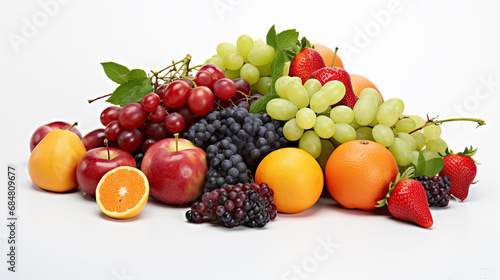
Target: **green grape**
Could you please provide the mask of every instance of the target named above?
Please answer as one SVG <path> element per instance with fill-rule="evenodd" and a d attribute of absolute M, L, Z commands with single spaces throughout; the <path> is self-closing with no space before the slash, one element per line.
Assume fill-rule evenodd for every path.
<path fill-rule="evenodd" d="M 248 62 L 248 61 L 247 57 L 249 52 L 254 46 L 254 41 L 251 36 L 247 35 L 241 35 L 237 40 L 236 45 L 238 53 L 243 57 L 244 61 L 244 62 Z"/>
<path fill-rule="evenodd" d="M 348 124 L 352 122 L 354 119 L 354 114 L 353 110 L 349 107 L 344 105 L 340 105 L 340 106 L 333 107 L 330 112 L 330 118 L 336 123 L 344 123 Z"/>
<path fill-rule="evenodd" d="M 223 62 L 223 61 L 224 60 L 219 57 L 213 57 L 208 59 L 207 59 L 204 64 L 208 64 L 209 63 L 217 65 L 223 72 L 226 68 Z"/>
<path fill-rule="evenodd" d="M 224 72 L 225 77 L 232 80 L 238 78 L 240 78 L 240 70 L 227 70 L 227 68 Z"/>
<path fill-rule="evenodd" d="M 334 123 L 329 117 L 325 116 L 318 116 L 316 120 L 316 122 L 314 126 L 314 130 L 319 137 L 326 139 L 333 137 L 336 128 Z"/>
<path fill-rule="evenodd" d="M 365 96 L 365 97 L 359 99 L 354 106 L 353 110 L 354 112 L 355 119 L 358 124 L 362 126 L 366 126 L 370 124 L 376 117 L 378 109 L 378 106 L 376 102 L 373 98 L 369 96 Z"/>
<path fill-rule="evenodd" d="M 377 119 L 376 118 L 367 126 L 373 127 L 377 125 L 378 123 Z"/>
<path fill-rule="evenodd" d="M 288 61 L 287 63 L 286 61 L 283 72 L 283 76 L 287 76 L 289 75 L 289 71 L 291 63 L 291 61 Z"/>
<path fill-rule="evenodd" d="M 353 121 L 352 121 L 347 125 L 349 125 L 355 129 L 359 129 L 357 128 L 361 127 L 355 120 L 354 118 Z"/>
<path fill-rule="evenodd" d="M 323 170 L 324 171 L 329 158 L 333 152 L 335 148 L 333 144 L 330 140 L 324 139 L 320 139 L 321 145 L 321 152 L 317 160 Z"/>
<path fill-rule="evenodd" d="M 423 128 L 423 133 L 427 140 L 435 140 L 439 138 L 440 138 L 442 131 L 441 127 L 434 124 L 431 124 Z"/>
<path fill-rule="evenodd" d="M 239 53 L 231 52 L 229 53 L 227 53 L 223 58 L 223 62 L 225 67 L 229 70 L 237 70 L 241 68 L 243 64 L 244 63 L 243 58 Z"/>
<path fill-rule="evenodd" d="M 425 120 L 421 117 L 417 115 L 409 115 L 409 117 L 415 121 L 415 128 L 419 128 L 423 126 L 427 123 L 426 120 Z"/>
<path fill-rule="evenodd" d="M 322 91 L 328 95 L 329 99 L 329 105 L 333 105 L 339 102 L 344 98 L 346 90 L 345 85 L 341 82 L 336 80 L 334 81 L 330 81 L 326 83 L 323 86 L 321 90 Z"/>
<path fill-rule="evenodd" d="M 254 46 L 260 45 L 264 45 L 265 43 L 262 39 L 258 39 L 254 41 Z"/>
<path fill-rule="evenodd" d="M 408 117 L 404 118 L 402 118 L 398 121 L 396 123 L 396 128 L 398 132 L 404 132 L 408 133 L 412 131 L 416 128 L 415 121 L 412 119 Z"/>
<path fill-rule="evenodd" d="M 297 125 L 296 120 L 295 118 L 291 119 L 292 120 L 287 121 L 283 127 L 283 134 L 286 139 L 290 141 L 296 141 L 300 139 L 304 132 L 304 130 Z"/>
<path fill-rule="evenodd" d="M 211 58 L 223 58 L 218 55 L 219 54 L 214 54 Z"/>
<path fill-rule="evenodd" d="M 309 98 L 310 100 L 314 94 L 315 93 L 321 90 L 322 86 L 320 82 L 318 80 L 314 79 L 310 78 L 312 79 L 308 79 L 304 84 L 304 86 L 308 94 Z"/>
<path fill-rule="evenodd" d="M 372 135 L 375 141 L 385 147 L 388 147 L 392 145 L 394 141 L 395 137 L 393 132 L 388 126 L 381 124 L 377 124 L 373 129 L 372 131 Z"/>
<path fill-rule="evenodd" d="M 272 78 L 268 77 L 261 77 L 256 84 L 256 88 L 259 93 L 263 95 L 267 95 L 269 92 L 272 81 Z"/>
<path fill-rule="evenodd" d="M 328 109 L 328 107 L 332 108 L 331 107 L 328 103 L 328 98 L 325 93 L 319 91 L 315 93 L 314 93 L 310 100 L 310 108 L 316 113 L 321 113 Z"/>
<path fill-rule="evenodd" d="M 426 144 L 427 140 L 423 134 L 424 133 L 419 132 L 415 132 L 410 135 L 415 139 L 416 143 L 416 150 L 418 151 L 422 150 L 422 149 Z"/>
<path fill-rule="evenodd" d="M 272 46 L 265 44 L 258 44 L 260 45 L 255 45 L 249 52 L 247 57 L 249 62 L 256 66 L 263 66 L 272 62 L 275 56 L 275 50 Z"/>
<path fill-rule="evenodd" d="M 271 76 L 271 64 L 265 64 L 267 65 L 259 66 L 258 67 L 259 71 L 261 76 Z"/>
<path fill-rule="evenodd" d="M 362 90 L 359 96 L 361 98 L 365 96 L 369 96 L 373 98 L 377 102 L 378 106 L 382 105 L 382 100 L 381 96 L 378 91 L 372 88 L 366 88 Z"/>
<path fill-rule="evenodd" d="M 325 110 L 320 114 L 326 115 L 330 115 L 330 110 L 331 112 L 332 108 L 333 107 L 329 106 L 325 109 L 327 110 Z"/>
<path fill-rule="evenodd" d="M 370 127 L 361 127 L 357 129 L 356 130 L 356 140 L 366 140 L 375 141 L 372 135 L 372 128 Z"/>
<path fill-rule="evenodd" d="M 292 82 L 288 84 L 287 89 L 287 99 L 296 105 L 299 109 L 307 107 L 309 104 L 309 99 L 308 94 L 302 83 Z"/>
<path fill-rule="evenodd" d="M 240 70 L 240 77 L 248 81 L 250 85 L 252 85 L 256 83 L 260 77 L 260 74 L 258 69 L 255 65 L 248 63 L 247 63 L 243 65 Z"/>
<path fill-rule="evenodd" d="M 376 115 L 376 118 L 379 124 L 382 124 L 386 126 L 391 127 L 398 121 L 399 115 L 397 111 L 394 107 L 387 105 L 383 105 L 379 107 L 379 108 Z"/>
<path fill-rule="evenodd" d="M 410 147 L 403 139 L 399 138 L 395 138 L 393 143 L 390 147 L 389 145 L 389 150 L 393 155 L 395 157 L 396 161 L 399 166 L 406 166 L 410 164 L 412 162 L 413 158 L 412 150 Z"/>
<path fill-rule="evenodd" d="M 293 80 L 301 84 L 302 84 L 302 81 L 300 77 L 294 77 L 296 76 L 292 77 Z"/>
<path fill-rule="evenodd" d="M 423 149 L 421 152 L 423 153 L 425 160 L 429 160 L 433 158 L 437 158 L 441 157 L 437 152 L 427 149 Z"/>
<path fill-rule="evenodd" d="M 433 151 L 444 156 L 446 154 L 446 150 L 448 147 L 447 143 L 441 138 L 438 138 L 434 140 L 429 140 L 426 145 L 426 149 Z"/>
<path fill-rule="evenodd" d="M 218 56 L 222 58 L 228 53 L 234 52 L 232 53 L 237 53 L 238 51 L 235 45 L 231 43 L 227 42 L 223 42 L 219 44 L 216 49 L 217 51 Z"/>
<path fill-rule="evenodd" d="M 387 100 L 384 103 L 385 106 L 391 106 L 395 108 L 398 115 L 398 117 L 403 113 L 404 109 L 404 102 L 399 98 L 391 98 Z"/>
<path fill-rule="evenodd" d="M 319 157 L 322 148 L 320 139 L 318 135 L 312 130 L 308 130 L 303 134 L 299 141 L 299 148 L 307 152 L 316 159 L 317 158 Z"/>
<path fill-rule="evenodd" d="M 287 88 L 289 83 L 293 81 L 293 78 L 289 76 L 283 76 L 279 78 L 278 78 L 275 83 L 275 89 L 278 95 L 282 98 L 287 99 Z"/>
<path fill-rule="evenodd" d="M 316 120 L 316 114 L 309 108 L 303 108 L 297 111 L 296 117 L 297 125 L 300 127 L 304 129 L 309 129 L 314 127 Z"/>
<path fill-rule="evenodd" d="M 336 123 L 335 125 L 336 129 L 333 138 L 340 143 L 345 143 L 356 139 L 356 131 L 353 127 L 348 124 L 342 123 Z"/>
<path fill-rule="evenodd" d="M 417 150 L 417 145 L 416 141 L 410 134 L 403 132 L 399 132 L 395 135 L 398 137 L 401 139 L 402 139 L 409 145 L 412 150 L 413 151 Z"/>
<path fill-rule="evenodd" d="M 286 121 L 291 119 L 295 117 L 298 111 L 298 108 L 291 102 L 285 99 L 280 98 L 276 98 L 269 101 L 266 106 L 266 111 L 271 117 L 271 118 L 283 121 Z"/>

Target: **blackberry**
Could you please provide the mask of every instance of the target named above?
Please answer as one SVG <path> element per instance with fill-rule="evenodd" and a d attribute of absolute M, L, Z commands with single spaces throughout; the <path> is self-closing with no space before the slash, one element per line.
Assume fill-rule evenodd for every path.
<path fill-rule="evenodd" d="M 208 221 L 217 221 L 225 226 L 229 228 L 236 227 L 240 225 L 244 225 L 250 227 L 263 227 L 271 220 L 275 219 L 277 214 L 277 209 L 274 203 L 274 192 L 265 182 L 258 185 L 254 183 L 250 184 L 245 184 L 239 183 L 235 185 L 229 185 L 203 194 L 201 202 L 196 202 L 192 204 L 191 209 L 186 212 L 185 216 L 187 221 L 195 223 L 201 222 L 205 219 Z"/>
<path fill-rule="evenodd" d="M 450 182 L 450 178 L 446 176 L 442 177 L 436 175 L 432 177 L 426 176 L 420 176 L 413 178 L 420 182 L 424 186 L 426 193 L 428 201 L 429 206 L 433 206 L 442 207 L 447 206 L 449 202 L 451 194 Z"/>

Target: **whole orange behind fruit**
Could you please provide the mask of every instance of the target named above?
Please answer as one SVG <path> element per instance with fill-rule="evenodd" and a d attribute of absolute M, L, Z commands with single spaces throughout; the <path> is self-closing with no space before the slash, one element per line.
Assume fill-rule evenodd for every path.
<path fill-rule="evenodd" d="M 353 90 L 356 95 L 359 96 L 364 89 L 367 88 L 372 88 L 376 90 L 380 95 L 380 91 L 375 85 L 375 84 L 368 79 L 363 76 L 356 74 L 349 74 L 350 77 Z M 384 100 L 381 94 L 382 100 L 383 102 Z"/>
<path fill-rule="evenodd" d="M 326 66 L 329 67 L 333 64 L 332 63 L 334 56 L 335 51 L 323 45 L 314 43 L 312 45 L 316 51 L 318 51 L 322 57 L 324 61 Z M 344 68 L 343 62 L 342 61 L 338 53 L 339 52 L 337 52 L 333 66 L 334 67 Z"/>
<path fill-rule="evenodd" d="M 350 209 L 356 208 L 366 210 L 371 210 L 376 208 L 377 201 L 381 200 L 386 196 L 390 182 L 394 181 L 398 173 L 398 167 L 396 161 L 388 149 L 375 142 L 366 140 L 354 140 L 343 144 L 334 150 L 327 163 L 325 170 L 326 184 L 330 193 L 337 202 L 343 206 Z"/>
<path fill-rule="evenodd" d="M 274 193 L 274 202 L 279 212 L 288 213 L 297 213 L 306 210 L 315 204 L 319 198 L 322 192 L 324 182 L 322 169 L 317 161 L 309 153 L 297 148 L 284 148 L 273 151 L 264 158 L 258 166 L 255 175 L 255 183 L 260 184 L 263 182 L 267 183 L 269 187 L 273 189 Z"/>

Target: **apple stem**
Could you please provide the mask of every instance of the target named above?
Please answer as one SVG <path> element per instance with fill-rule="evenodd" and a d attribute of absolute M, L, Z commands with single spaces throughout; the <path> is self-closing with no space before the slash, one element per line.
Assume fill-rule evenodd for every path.
<path fill-rule="evenodd" d="M 179 133 L 176 133 L 174 134 L 176 147 L 176 153 L 178 150 L 178 139 Z"/>
<path fill-rule="evenodd" d="M 78 125 L 78 122 L 76 122 L 72 124 L 67 130 L 71 130 L 74 126 Z"/>
<path fill-rule="evenodd" d="M 107 152 L 108 160 L 110 160 L 110 153 L 109 149 L 108 140 L 106 137 L 103 142 L 104 142 L 105 146 L 106 144 Z"/>
<path fill-rule="evenodd" d="M 112 93 L 105 95 L 92 99 L 88 99 L 88 102 L 89 104 L 97 100 L 107 97 L 112 95 Z"/>
<path fill-rule="evenodd" d="M 330 68 L 333 68 L 334 62 L 336 58 L 337 50 L 338 52 L 338 47 L 336 47 L 335 50 L 332 62 Z"/>

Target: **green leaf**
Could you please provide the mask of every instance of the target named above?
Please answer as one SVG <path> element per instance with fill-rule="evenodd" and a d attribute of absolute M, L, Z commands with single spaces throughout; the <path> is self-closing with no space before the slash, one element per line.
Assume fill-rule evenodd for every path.
<path fill-rule="evenodd" d="M 442 170 L 444 166 L 444 162 L 443 158 L 439 158 L 441 157 L 437 158 L 433 158 L 427 161 L 425 165 L 425 168 L 424 175 L 431 177 L 437 175 Z"/>
<path fill-rule="evenodd" d="M 268 32 L 266 38 L 266 43 L 276 49 L 278 48 L 277 37 L 275 27 L 275 25 L 273 25 Z"/>
<path fill-rule="evenodd" d="M 266 107 L 268 102 L 273 99 L 279 97 L 277 93 L 268 93 L 268 94 L 262 97 L 251 105 L 249 112 L 252 113 L 257 113 L 261 114 L 266 112 Z"/>
<path fill-rule="evenodd" d="M 270 93 L 276 93 L 275 88 L 275 84 L 278 79 L 283 76 L 283 74 L 285 63 L 285 58 L 284 54 L 280 51 L 277 51 L 275 57 L 271 64 L 271 76 L 272 80 L 270 89 Z"/>
<path fill-rule="evenodd" d="M 421 176 L 425 175 L 426 163 L 425 157 L 421 151 L 419 151 L 418 160 L 415 173 L 415 176 Z"/>
<path fill-rule="evenodd" d="M 285 62 L 291 61 L 295 57 L 297 53 L 293 50 L 290 48 L 286 48 L 288 49 L 283 49 L 282 52 L 283 53 L 285 58 Z"/>
<path fill-rule="evenodd" d="M 310 43 L 307 39 L 306 37 L 302 37 L 301 40 L 301 50 L 305 48 L 311 48 L 311 44 Z"/>
<path fill-rule="evenodd" d="M 298 42 L 299 32 L 298 32 L 294 29 L 288 29 L 290 30 L 285 30 L 276 35 L 277 43 L 277 48 L 281 50 L 292 46 L 292 45 L 296 45 Z"/>
<path fill-rule="evenodd" d="M 125 80 L 125 75 L 127 75 L 130 71 L 128 68 L 122 65 L 112 62 L 103 62 L 105 63 L 101 63 L 106 75 L 113 81 L 119 84 L 123 84 L 127 82 L 126 78 Z"/>
<path fill-rule="evenodd" d="M 126 77 L 124 77 L 127 82 L 133 80 L 147 78 L 147 75 L 145 71 L 141 69 L 132 69 L 129 73 L 124 76 Z"/>
<path fill-rule="evenodd" d="M 153 87 L 151 84 L 151 78 L 143 78 L 141 79 L 135 79 L 125 83 L 118 86 L 110 97 L 106 101 L 115 105 L 124 106 L 130 103 L 136 102 L 140 102 L 143 97 L 147 94 L 153 92 Z"/>

